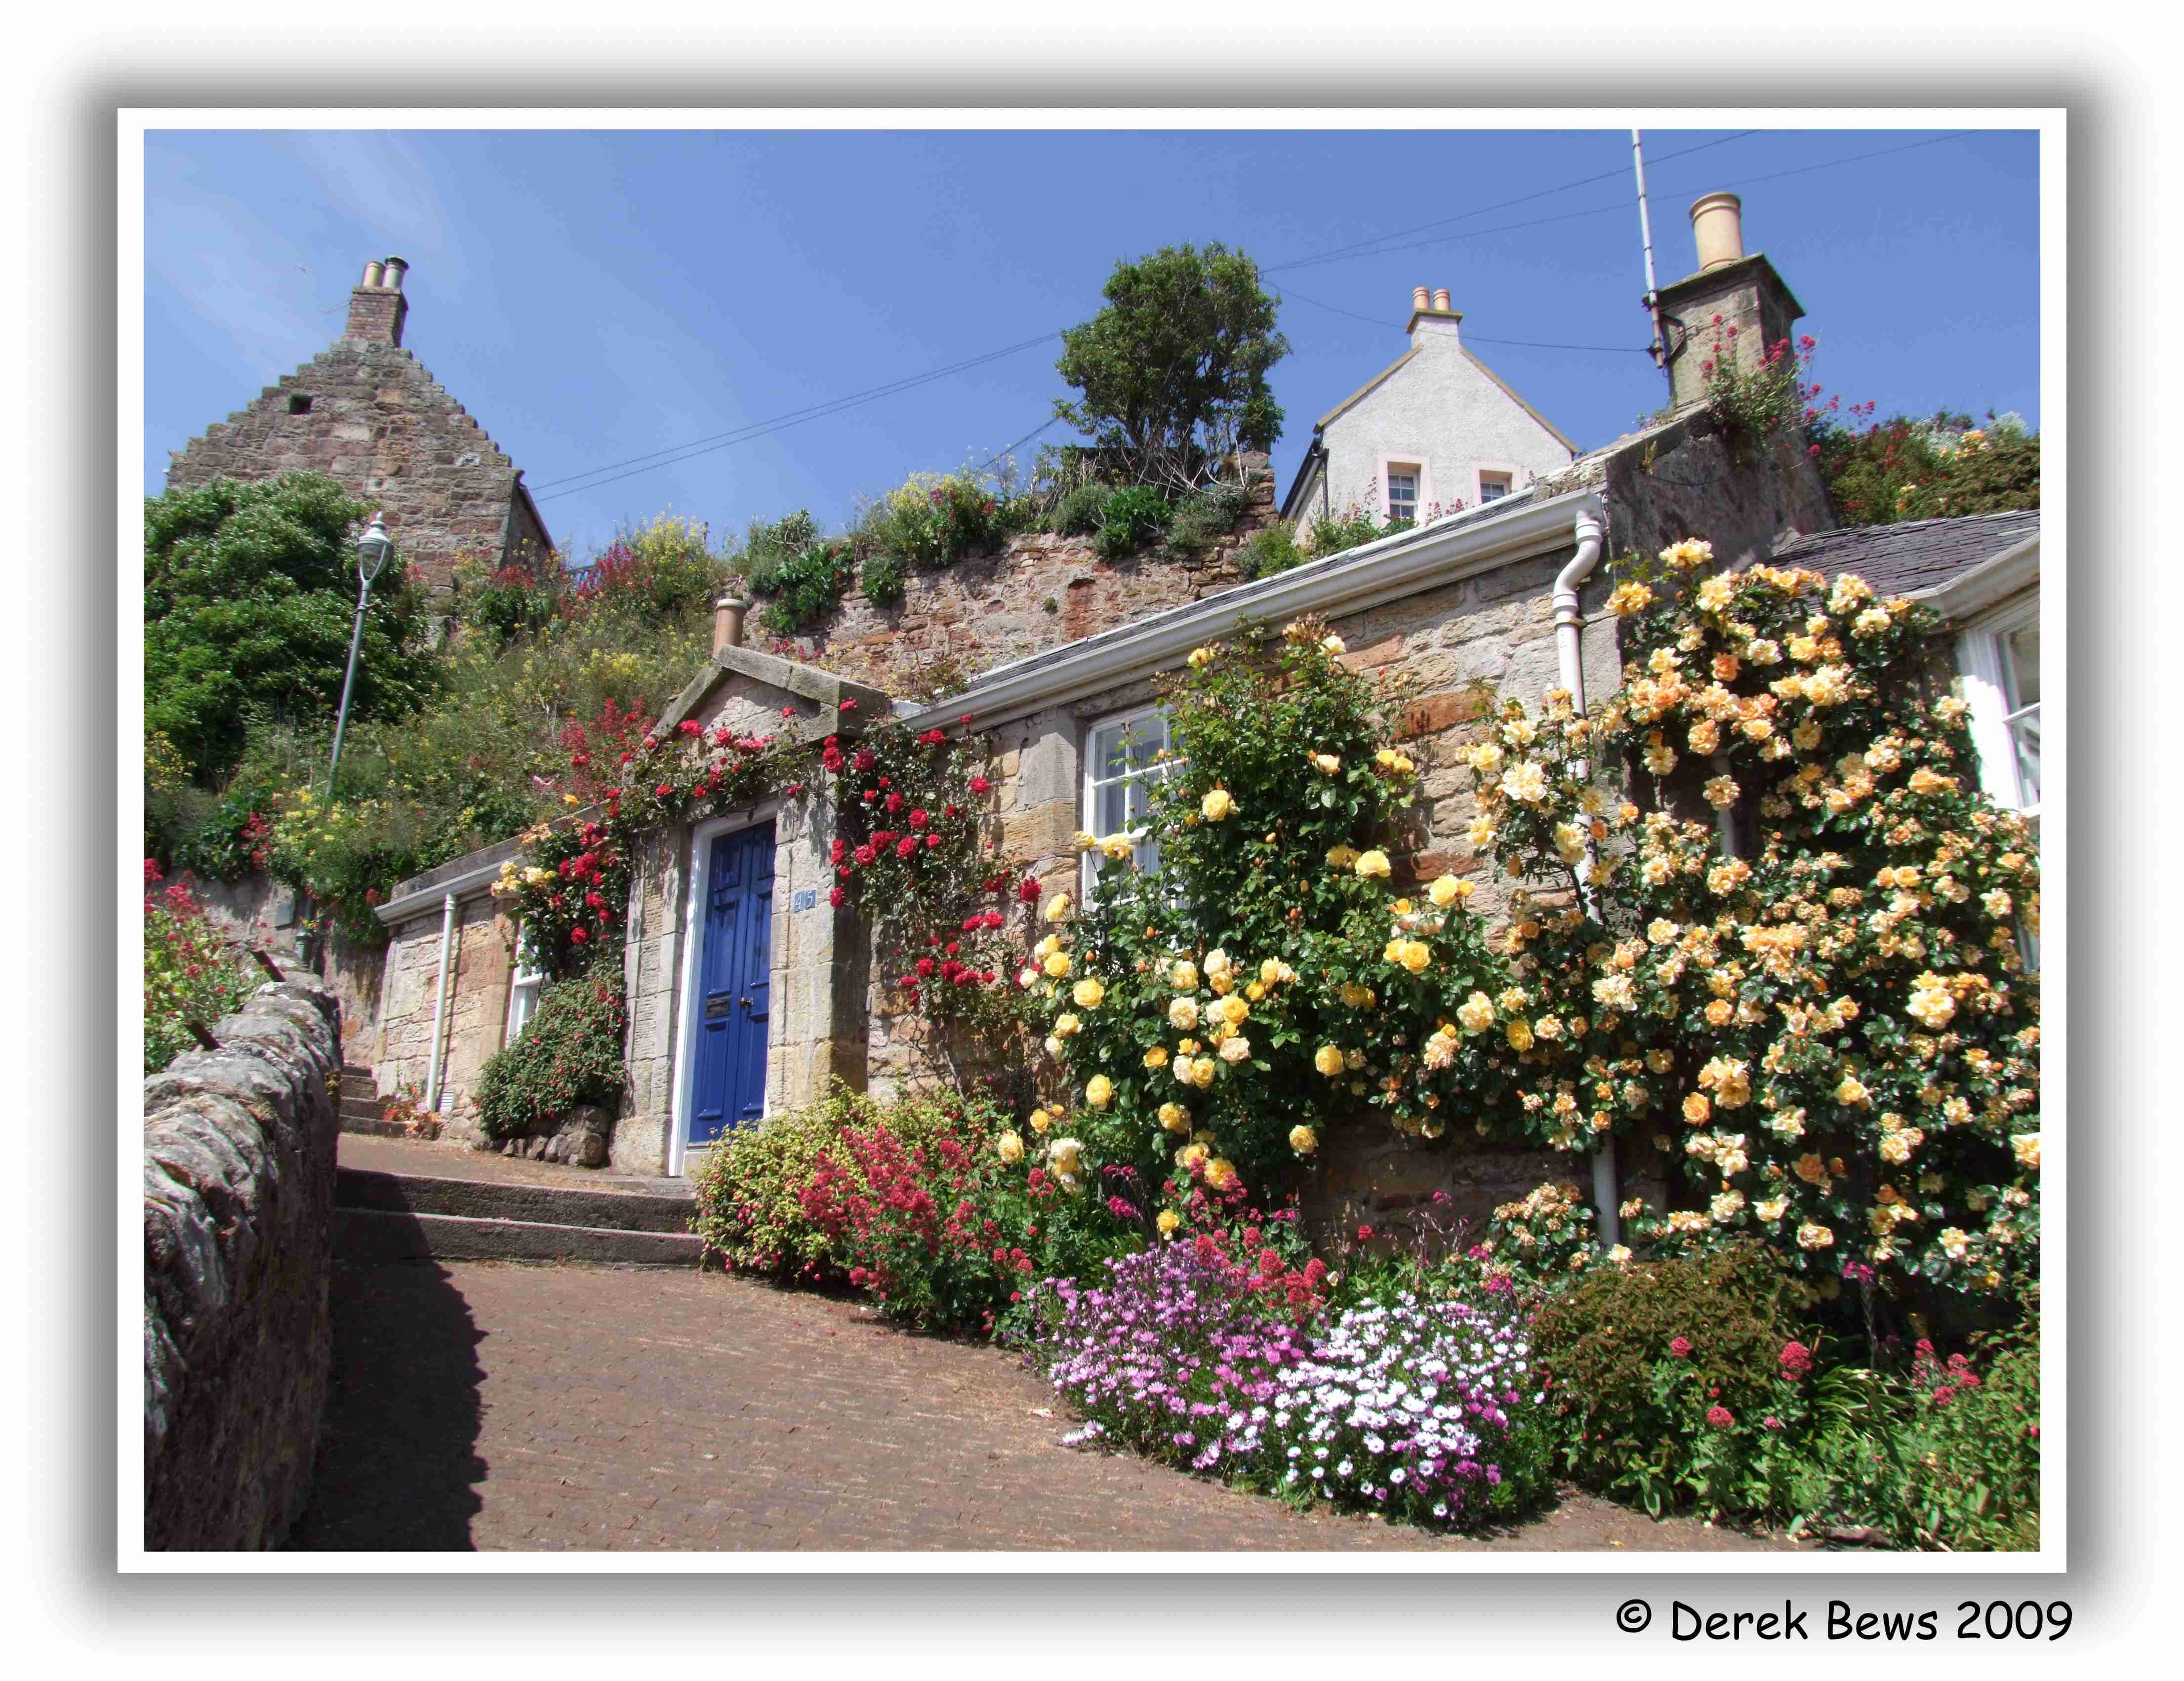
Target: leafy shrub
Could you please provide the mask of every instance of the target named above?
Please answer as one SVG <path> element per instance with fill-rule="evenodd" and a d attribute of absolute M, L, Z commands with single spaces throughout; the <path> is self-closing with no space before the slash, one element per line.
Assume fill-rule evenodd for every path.
<path fill-rule="evenodd" d="M 473 1094 L 481 1124 L 488 1137 L 506 1139 L 543 1128 L 578 1105 L 598 1104 L 611 1108 L 617 1105 L 623 1083 L 622 1049 L 627 1021 L 619 960 L 610 949 L 585 973 L 549 982 L 541 992 L 537 1009 L 515 1042 L 486 1060 Z"/>
<path fill-rule="evenodd" d="M 591 565 L 580 571 L 561 593 L 560 610 L 566 615 L 587 615 L 652 625 L 678 621 L 710 610 L 733 575 L 729 563 L 709 550 L 705 528 L 695 521 L 664 514 L 640 528 L 621 532 Z"/>
<path fill-rule="evenodd" d="M 1173 516 L 1170 508 L 1156 490 L 1142 485 L 1124 487 L 1113 493 L 1102 505 L 1100 526 L 1095 537 L 1095 548 L 1102 557 L 1112 561 L 1124 559 L 1152 544 L 1167 531 Z"/>
<path fill-rule="evenodd" d="M 1050 519 L 1050 529 L 1061 535 L 1090 535 L 1097 532 L 1104 522 L 1104 510 L 1113 492 L 1107 485 L 1093 481 L 1079 484 L 1060 498 Z"/>
<path fill-rule="evenodd" d="M 1247 576 L 1256 578 L 1270 576 L 1305 563 L 1311 556 L 1296 544 L 1293 526 L 1286 522 L 1277 522 L 1253 533 L 1242 548 L 1239 559 Z"/>
<path fill-rule="evenodd" d="M 886 1314 L 922 1327 L 993 1328 L 1043 1273 L 1090 1268 L 1133 1236 L 1098 1200 L 1065 1190 L 1050 1171 L 1026 1162 L 1021 1139 L 1006 1153 L 995 1138 L 1017 1138 L 987 1104 L 952 1096 L 882 1104 L 840 1087 L 827 1100 L 725 1138 L 698 1172 L 696 1231 L 733 1268 L 817 1282 L 844 1282 L 871 1293 Z"/>
<path fill-rule="evenodd" d="M 744 548 L 734 563 L 744 571 L 750 588 L 761 596 L 770 596 L 778 593 L 777 574 L 780 567 L 810 548 L 818 538 L 818 524 L 808 510 L 800 510 L 771 522 L 754 520 L 747 530 Z"/>
<path fill-rule="evenodd" d="M 488 637 L 495 648 L 504 647 L 520 636 L 534 635 L 545 628 L 562 610 L 564 592 L 558 562 L 549 571 L 515 565 L 456 575 L 464 625 Z"/>
<path fill-rule="evenodd" d="M 1838 511 L 1847 525 L 1864 526 L 1910 520 L 2037 509 L 2041 504 L 2040 438 L 2015 415 L 1988 416 L 1986 426 L 1975 428 L 1969 415 L 1942 413 L 1921 422 L 1898 416 L 1884 422 L 1870 421 L 1870 404 L 1862 407 L 1868 423 L 1862 431 L 1854 425 L 1861 411 L 1853 408 L 1852 426 L 1811 416 L 1810 433 Z"/>
<path fill-rule="evenodd" d="M 860 585 L 866 596 L 876 604 L 889 606 L 899 604 L 904 598 L 906 581 L 905 565 L 900 558 L 889 554 L 876 554 L 864 561 L 859 577 Z"/>
<path fill-rule="evenodd" d="M 1248 493 L 1240 484 L 1221 481 L 1203 487 L 1185 498 L 1176 510 L 1163 542 L 1163 558 L 1195 558 L 1209 550 L 1217 539 L 1234 531 L 1251 505 Z"/>
<path fill-rule="evenodd" d="M 1537 1504 L 1553 1487 L 1552 1433 L 1544 1416 L 1541 1379 L 1507 1299 L 1426 1300 L 1406 1292 L 1346 1308 L 1318 1337 L 1308 1357 L 1277 1374 L 1266 1432 L 1268 1451 L 1286 1461 L 1279 1490 L 1293 1498 L 1317 1498 L 1424 1524 L 1466 1527 L 1514 1515 Z"/>
<path fill-rule="evenodd" d="M 1565 1466 L 1574 1479 L 1611 1494 L 1635 1499 L 1652 1514 L 1695 1500 L 1722 1513 L 1766 1511 L 1785 1467 L 1766 1463 L 1769 1427 L 1795 1403 L 1791 1367 L 1810 1367 L 1808 1332 L 1802 1341 L 1780 1261 L 1761 1244 L 1746 1239 L 1703 1255 L 1595 1270 L 1539 1311 L 1534 1344 L 1550 1375 Z"/>
<path fill-rule="evenodd" d="M 769 569 L 766 576 L 773 598 L 760 616 L 762 623 L 782 635 L 794 635 L 830 617 L 838 608 L 841 596 L 857 576 L 848 544 L 832 541 L 815 543 Z M 756 572 L 752 573 L 752 587 L 764 593 Z"/>
<path fill-rule="evenodd" d="M 1352 504 L 1340 515 L 1328 515 L 1312 522 L 1306 530 L 1303 548 L 1306 557 L 1314 559 L 1323 559 L 1373 541 L 1387 534 L 1371 513 Z"/>
<path fill-rule="evenodd" d="M 176 881 L 143 899 L 143 1069 L 147 1075 L 164 1070 L 174 1057 L 198 1043 L 186 1024 L 193 1020 L 208 1027 L 236 1010 L 252 994 L 256 983 L 206 917 L 187 884 Z M 148 859 L 143 866 L 146 888 L 158 888 L 164 877 Z"/>

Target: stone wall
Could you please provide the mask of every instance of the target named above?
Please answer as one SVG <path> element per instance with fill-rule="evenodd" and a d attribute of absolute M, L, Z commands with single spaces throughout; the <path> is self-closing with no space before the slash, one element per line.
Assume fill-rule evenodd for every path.
<path fill-rule="evenodd" d="M 482 1138 L 468 1098 L 485 1060 L 502 1047 L 515 959 L 515 927 L 482 889 L 459 900 L 448 962 L 448 999 L 439 1039 L 443 1047 L 443 1138 L 466 1142 Z M 443 919 L 439 905 L 393 929 L 387 946 L 371 1055 L 363 1059 L 373 1066 L 382 1097 L 414 1085 L 421 1094 L 430 1080 Z"/>
<path fill-rule="evenodd" d="M 551 553 L 543 524 L 517 487 L 518 471 L 478 424 L 405 348 L 344 339 L 262 391 L 258 398 L 171 456 L 169 487 L 198 486 L 217 477 L 254 481 L 293 470 L 331 476 L 359 499 L 381 509 L 405 565 L 437 597 L 450 594 L 456 560 L 465 555 L 514 559 L 514 541 Z"/>
<path fill-rule="evenodd" d="M 900 604 L 882 607 L 855 587 L 845 594 L 837 615 L 811 635 L 784 639 L 768 637 L 754 618 L 754 640 L 786 658 L 811 662 L 898 696 L 960 685 L 981 672 L 1228 589 L 1246 581 L 1237 555 L 1251 534 L 1274 520 L 1273 484 L 1263 457 L 1246 458 L 1253 499 L 1239 530 L 1192 561 L 1156 559 L 1149 553 L 1112 562 L 1100 558 L 1090 539 L 1039 533 L 1017 537 L 994 554 L 967 557 L 942 571 L 911 573 Z"/>
<path fill-rule="evenodd" d="M 298 899 L 294 889 L 256 871 L 233 882 L 203 882 L 185 872 L 184 877 L 210 921 L 229 942 L 246 949 L 265 950 L 286 975 L 299 967 Z M 336 932 L 324 938 L 323 978 L 339 1002 L 344 1064 L 368 1066 L 377 1051 L 377 1014 L 386 954 L 385 947 L 358 945 Z"/>
<path fill-rule="evenodd" d="M 262 1549 L 277 1545 L 307 1500 L 331 1353 L 328 1299 L 337 1120 L 332 1081 L 338 1066 L 339 1008 L 332 992 L 309 977 L 268 985 L 212 1030 L 221 1049 L 187 1052 L 143 1084 L 145 1546 L 149 1550 Z"/>

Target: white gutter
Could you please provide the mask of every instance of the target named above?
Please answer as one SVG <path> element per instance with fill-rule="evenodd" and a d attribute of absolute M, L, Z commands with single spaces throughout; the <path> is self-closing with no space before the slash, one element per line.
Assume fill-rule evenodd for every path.
<path fill-rule="evenodd" d="M 1555 579 L 1552 599 L 1557 648 L 1560 686 L 1569 692 L 1573 710 L 1582 715 L 1585 707 L 1581 637 L 1584 620 L 1580 609 L 1580 586 L 1598 565 L 1604 546 L 1604 527 L 1596 509 L 1587 508 L 1575 516 L 1576 553 Z M 1620 1242 L 1619 1211 L 1620 1191 L 1616 1149 L 1613 1133 L 1601 1134 L 1592 1156 L 1592 1188 L 1602 1241 L 1612 1245 Z M 1580 761 L 1578 773 L 1582 779 L 1587 767 Z"/>
<path fill-rule="evenodd" d="M 430 1069 L 425 1105 L 428 1111 L 437 1112 L 443 1066 L 443 1029 L 447 1003 L 449 960 L 457 903 L 456 893 L 448 891 L 443 901 L 443 931 L 439 954 Z"/>
<path fill-rule="evenodd" d="M 1174 668 L 1194 646 L 1232 632 L 1246 618 L 1278 624 L 1313 610 L 1347 615 L 1560 548 L 1576 514 L 1600 516 L 1600 504 L 1591 490 L 1578 490 L 1480 516 L 1475 512 L 1379 539 L 1358 548 L 1153 615 L 1123 631 L 1106 632 L 998 668 L 962 693 L 905 715 L 912 729 L 951 725 L 967 713 L 987 727 Z"/>

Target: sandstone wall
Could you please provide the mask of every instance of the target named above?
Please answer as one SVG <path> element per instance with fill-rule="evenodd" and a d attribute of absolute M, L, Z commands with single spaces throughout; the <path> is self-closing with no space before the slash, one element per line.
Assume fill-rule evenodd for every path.
<path fill-rule="evenodd" d="M 286 975 L 299 966 L 298 898 L 293 889 L 256 871 L 233 882 L 201 882 L 185 872 L 184 877 L 214 927 L 229 941 L 242 948 L 265 950 Z M 377 1050 L 377 1015 L 386 952 L 383 946 L 359 946 L 337 932 L 329 932 L 324 939 L 324 978 L 339 1003 L 344 1063 L 368 1066 Z"/>
<path fill-rule="evenodd" d="M 543 523 L 516 490 L 517 470 L 471 416 L 404 348 L 343 339 L 334 344 L 171 456 L 170 487 L 196 486 L 220 476 L 252 482 L 292 470 L 331 476 L 359 499 L 381 509 L 404 562 L 435 595 L 448 596 L 457 558 L 467 554 L 499 558 L 521 543 L 550 553 Z"/>
<path fill-rule="evenodd" d="M 270 983 L 213 1030 L 221 1049 L 187 1052 L 143 1084 L 145 1546 L 149 1550 L 262 1549 L 277 1545 L 307 1500 L 330 1360 L 328 1292 L 337 1120 L 332 1083 L 338 1066 L 339 1009 L 332 994 L 313 978 Z"/>
<path fill-rule="evenodd" d="M 461 1142 L 482 1138 L 468 1098 L 485 1060 L 502 1046 L 515 958 L 515 927 L 489 895 L 482 891 L 459 901 L 448 962 L 448 999 L 440 1038 L 443 1049 L 443 1138 Z M 442 925 L 438 905 L 393 929 L 386 950 L 373 1054 L 359 1060 L 372 1065 L 382 1097 L 414 1085 L 421 1094 L 430 1082 Z"/>

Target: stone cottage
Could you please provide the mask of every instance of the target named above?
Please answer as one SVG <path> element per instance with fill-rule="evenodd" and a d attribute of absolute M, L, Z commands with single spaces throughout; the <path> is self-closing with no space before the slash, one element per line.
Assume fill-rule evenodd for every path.
<path fill-rule="evenodd" d="M 332 476 L 356 498 L 379 509 L 405 563 L 437 598 L 451 594 L 457 560 L 470 556 L 497 565 L 550 563 L 554 551 L 547 528 L 512 461 L 402 343 L 408 312 L 404 259 L 392 257 L 369 263 L 349 297 L 347 321 L 339 340 L 171 456 L 169 487 L 196 486 L 220 477 L 253 481 L 306 470 Z"/>
<path fill-rule="evenodd" d="M 1098 559 L 1085 548 L 1045 538 L 950 572 L 914 576 L 891 618 L 851 602 L 855 635 L 771 653 L 743 645 L 740 603 L 722 608 L 713 654 L 660 723 L 663 733 L 682 722 L 845 732 L 883 709 L 916 731 L 972 718 L 994 744 L 993 811 L 1008 854 L 1052 888 L 1083 889 L 1073 836 L 1116 828 L 1112 783 L 1132 774 L 1115 743 L 1159 734 L 1154 677 L 1201 643 L 1311 612 L 1331 620 L 1353 667 L 1408 677 L 1413 692 L 1399 727 L 1422 772 L 1411 867 L 1420 878 L 1481 870 L 1465 837 L 1474 809 L 1457 757 L 1484 713 L 1479 682 L 1534 704 L 1557 687 L 1604 697 L 1621 679 L 1616 621 L 1607 608 L 1608 559 L 1702 533 L 1732 566 L 1769 559 L 1874 569 L 1876 587 L 1925 588 L 1964 636 L 2009 665 L 1997 688 L 1997 742 L 2037 738 L 2037 627 L 2007 643 L 2037 571 L 2037 515 L 1841 533 L 1819 469 L 1797 440 L 1740 444 L 1696 398 L 1659 422 L 1557 467 L 1546 462 L 1511 493 L 1268 578 L 1248 581 L 1217 557 L 1193 574 Z M 854 917 L 828 905 L 833 814 L 824 800 L 763 805 L 654 833 L 636 858 L 625 931 L 628 1084 L 610 1149 L 616 1167 L 649 1174 L 684 1174 L 719 1132 L 807 1100 L 835 1080 L 884 1094 L 920 1077 L 907 1022 L 892 1016 Z M 456 1119 L 476 1067 L 520 1027 L 537 981 L 510 970 L 513 933 L 489 895 L 505 846 L 400 885 L 377 910 L 391 935 L 376 1022 L 378 1083 L 427 1083 Z M 1450 1190 L 1461 1212 L 1483 1212 L 1569 1164 L 1486 1146 L 1426 1154 L 1357 1130 L 1323 1153 L 1318 1195 L 1367 1217 L 1401 1219 L 1433 1189 Z M 1685 315 L 1758 309 L 1779 338 L 1796 317 L 1786 288 L 1741 256 L 1669 289 Z M 931 703 L 893 697 L 883 654 L 911 624 L 937 634 L 967 677 Z M 1596 1192 L 1610 1206 L 1628 1189 L 1660 1194 L 1645 1161 L 1622 1175 L 1603 1157 Z M 1501 887 L 1482 875 L 1478 905 L 1491 911 Z"/>
<path fill-rule="evenodd" d="M 1416 520 L 1460 507 L 1474 509 L 1524 491 L 1538 476 L 1565 468 L 1577 453 L 1572 443 L 1463 345 L 1461 335 L 1462 312 L 1452 309 L 1449 291 L 1415 288 L 1407 331 L 1410 348 L 1320 419 L 1280 511 L 1302 532 L 1321 520 L 1361 509 L 1384 520 Z"/>

